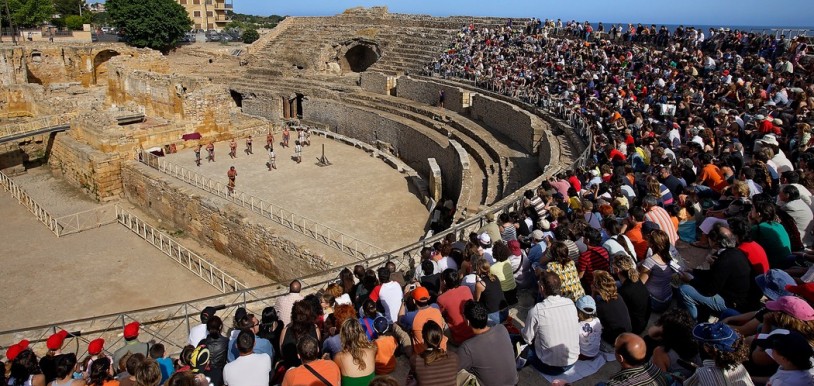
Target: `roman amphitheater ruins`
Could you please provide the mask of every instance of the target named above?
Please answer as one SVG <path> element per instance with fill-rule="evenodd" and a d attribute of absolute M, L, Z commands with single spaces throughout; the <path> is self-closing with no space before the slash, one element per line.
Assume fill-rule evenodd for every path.
<path fill-rule="evenodd" d="M 225 304 L 229 316 L 241 305 L 257 313 L 286 291 L 288 281 L 298 277 L 310 288 L 320 288 L 346 266 L 376 267 L 391 260 L 404 270 L 417 260 L 420 248 L 453 233 L 464 235 L 480 226 L 485 215 L 515 208 L 525 191 L 548 176 L 579 164 L 590 146 L 573 119 L 551 108 L 543 111 L 465 83 L 418 75 L 421 68 L 448 47 L 463 24 L 498 26 L 504 19 L 391 14 L 384 8 L 358 8 L 330 17 L 291 17 L 241 52 L 210 53 L 183 48 L 171 56 L 117 44 L 68 45 L 28 44 L 0 48 L 0 127 L 3 209 L 10 219 L 2 230 L 4 246 L 13 252 L 1 260 L 20 279 L 1 285 L 4 310 L 21 309 L 0 318 L 0 346 L 5 347 L 24 338 L 43 351 L 44 339 L 56 330 L 82 331 L 80 353 L 92 338 L 105 336 L 107 348 L 121 345 L 120 327 L 133 320 L 141 321 L 146 338 L 164 342 L 170 352 L 178 352 L 202 307 Z M 296 132 L 291 133 L 291 148 L 280 147 L 282 127 L 291 124 L 310 126 L 311 144 L 305 148 L 301 165 L 291 160 Z M 432 208 L 451 204 L 455 209 L 451 228 L 429 235 Z M 274 135 L 277 169 L 268 171 L 265 146 L 270 129 Z M 234 193 L 228 192 L 226 172 L 233 164 L 239 172 Z M 73 307 L 54 295 L 54 291 L 88 299 Z M 216 161 L 207 163 L 205 147 L 214 142 Z M 237 141 L 237 159 L 228 158 L 229 141 Z M 195 166 L 194 147 L 203 146 L 201 166 Z M 253 137 L 253 155 L 243 152 L 248 135 Z M 40 221 L 35 230 L 25 232 L 20 224 Z M 440 90 L 445 93 L 445 108 L 437 107 Z M 75 312 L 99 304 L 90 315 Z M 319 163 L 324 147 L 330 166 Z M 25 264 L 11 264 L 12 257 L 25 259 Z"/>

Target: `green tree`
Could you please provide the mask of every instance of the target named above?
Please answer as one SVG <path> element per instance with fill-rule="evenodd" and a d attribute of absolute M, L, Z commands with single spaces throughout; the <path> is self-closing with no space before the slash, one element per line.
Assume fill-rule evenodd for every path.
<path fill-rule="evenodd" d="M 85 23 L 85 18 L 81 16 L 77 15 L 69 15 L 63 18 L 65 22 L 66 27 L 72 30 L 82 30 L 83 26 Z"/>
<path fill-rule="evenodd" d="M 80 15 L 80 9 L 86 10 L 86 4 L 85 0 L 53 0 L 54 10 L 56 13 L 60 14 L 63 19 L 70 15 Z"/>
<path fill-rule="evenodd" d="M 126 40 L 129 44 L 138 47 L 146 47 L 156 49 L 165 52 L 176 46 L 191 28 L 193 24 L 185 9 L 174 0 L 108 0 L 105 5 L 113 25 L 125 34 Z"/>
<path fill-rule="evenodd" d="M 14 26 L 18 28 L 22 27 L 26 28 L 35 27 L 52 18 L 54 11 L 52 0 L 8 0 L 8 6 Z M 7 26 L 8 18 L 6 18 L 3 24 Z"/>
<path fill-rule="evenodd" d="M 98 13 L 92 13 L 91 15 L 91 19 L 92 23 L 98 26 L 106 26 L 111 22 L 110 19 L 109 14 L 106 12 L 100 12 Z"/>
<path fill-rule="evenodd" d="M 250 44 L 256 41 L 260 38 L 260 36 L 257 30 L 252 28 L 253 29 L 248 29 L 244 31 L 241 37 L 244 43 L 249 44 Z"/>

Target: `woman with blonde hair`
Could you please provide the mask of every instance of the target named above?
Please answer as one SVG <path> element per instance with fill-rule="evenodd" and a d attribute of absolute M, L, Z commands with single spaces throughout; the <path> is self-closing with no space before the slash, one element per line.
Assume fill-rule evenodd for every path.
<path fill-rule="evenodd" d="M 632 331 L 630 316 L 626 305 L 623 299 L 619 296 L 615 280 L 609 272 L 602 270 L 594 271 L 594 280 L 591 288 L 597 307 L 597 314 L 603 326 L 602 339 L 602 350 L 606 352 L 612 352 L 616 338 L 623 333 Z"/>
<path fill-rule="evenodd" d="M 485 259 L 478 259 L 476 266 L 476 279 L 474 299 L 484 305 L 489 313 L 488 319 L 491 326 L 501 323 L 508 315 L 507 311 L 504 316 L 502 310 L 507 309 L 507 303 L 498 278 L 491 272 L 491 264 Z"/>
<path fill-rule="evenodd" d="M 354 318 L 349 318 L 342 323 L 340 331 L 340 338 L 342 346 L 342 351 L 336 354 L 334 361 L 340 369 L 342 382 L 341 386 L 367 386 L 375 376 L 375 358 L 377 350 L 376 346 L 373 342 L 369 341 L 359 321 Z"/>

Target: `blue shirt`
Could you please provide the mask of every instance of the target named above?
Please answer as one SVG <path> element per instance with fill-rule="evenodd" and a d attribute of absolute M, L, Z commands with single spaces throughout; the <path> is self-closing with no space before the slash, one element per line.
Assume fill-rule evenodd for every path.
<path fill-rule="evenodd" d="M 161 379 L 160 384 L 162 384 L 175 372 L 174 365 L 172 359 L 168 358 L 159 358 L 155 360 L 159 366 L 161 373 Z"/>
<path fill-rule="evenodd" d="M 531 247 L 527 256 L 532 266 L 538 265 L 543 256 L 545 251 L 544 249 L 545 245 L 543 241 L 540 242 Z"/>
<path fill-rule="evenodd" d="M 270 341 L 264 338 L 259 337 L 255 335 L 255 342 L 253 352 L 257 354 L 267 354 L 273 362 L 274 358 L 274 351 Z M 240 356 L 238 349 L 236 345 L 236 337 L 229 340 L 229 348 L 227 356 L 227 361 L 230 362 L 234 361 L 236 358 Z"/>

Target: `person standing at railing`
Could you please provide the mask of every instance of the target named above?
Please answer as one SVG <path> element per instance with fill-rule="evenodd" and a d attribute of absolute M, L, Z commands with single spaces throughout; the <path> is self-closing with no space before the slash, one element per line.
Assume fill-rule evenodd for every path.
<path fill-rule="evenodd" d="M 208 162 L 215 162 L 215 155 L 214 150 L 215 152 L 214 142 L 210 142 L 207 146 L 206 149 L 208 153 Z"/>
<path fill-rule="evenodd" d="M 228 193 L 229 195 L 233 194 L 236 182 L 235 179 L 236 181 L 237 172 L 234 166 L 231 166 L 228 172 L 227 171 L 228 183 Z"/>

